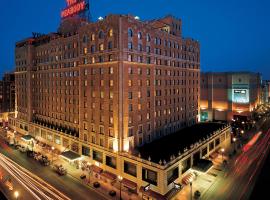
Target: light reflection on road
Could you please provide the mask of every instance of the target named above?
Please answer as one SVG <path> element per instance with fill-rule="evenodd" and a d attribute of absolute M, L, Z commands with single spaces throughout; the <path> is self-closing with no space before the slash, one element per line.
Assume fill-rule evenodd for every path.
<path fill-rule="evenodd" d="M 23 187 L 32 195 L 34 199 L 43 200 L 71 200 L 71 199 L 38 177 L 29 171 L 22 167 L 17 164 L 13 161 L 2 154 L 0 154 L 0 166 L 6 171 Z"/>

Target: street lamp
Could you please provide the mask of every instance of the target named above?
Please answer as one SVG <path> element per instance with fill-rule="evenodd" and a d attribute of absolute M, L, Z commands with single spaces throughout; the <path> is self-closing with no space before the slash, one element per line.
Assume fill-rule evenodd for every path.
<path fill-rule="evenodd" d="M 222 162 L 223 160 L 223 156 L 225 149 L 223 148 L 221 149 L 222 155 Z"/>
<path fill-rule="evenodd" d="M 92 170 L 91 169 L 91 163 L 89 162 L 87 162 L 88 169 L 89 171 L 88 170 L 89 175 L 88 173 L 89 177 L 88 182 L 90 185 L 90 178 Z"/>
<path fill-rule="evenodd" d="M 16 192 L 15 190 L 14 195 L 16 199 L 17 200 L 19 196 L 19 192 L 17 190 Z"/>
<path fill-rule="evenodd" d="M 234 146 L 234 151 L 236 151 L 236 140 L 237 140 L 234 136 L 233 140 Z"/>
<path fill-rule="evenodd" d="M 52 154 L 52 162 L 51 162 L 53 166 L 53 152 L 55 148 L 53 145 L 51 148 L 52 152 L 51 150 Z"/>
<path fill-rule="evenodd" d="M 121 189 L 123 177 L 119 175 L 118 178 L 118 179 L 120 183 L 120 200 L 122 200 L 121 191 L 122 187 Z"/>

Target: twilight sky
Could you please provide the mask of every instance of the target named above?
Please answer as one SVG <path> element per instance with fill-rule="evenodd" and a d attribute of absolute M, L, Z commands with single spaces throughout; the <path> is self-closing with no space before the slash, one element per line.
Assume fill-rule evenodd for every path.
<path fill-rule="evenodd" d="M 96 20 L 100 16 L 105 16 L 109 14 L 129 14 L 137 15 L 143 20 L 157 18 L 170 14 L 182 19 L 183 23 L 183 36 L 195 38 L 200 41 L 201 47 L 201 67 L 203 71 L 251 71 L 262 72 L 264 79 L 270 79 L 270 0 L 90 0 L 90 7 L 93 20 Z M 14 50 L 15 42 L 23 39 L 29 36 L 34 32 L 47 33 L 56 31 L 60 21 L 60 10 L 65 7 L 65 0 L 9 0 L 1 2 L 0 21 L 0 74 L 6 71 L 11 71 L 14 67 Z"/>

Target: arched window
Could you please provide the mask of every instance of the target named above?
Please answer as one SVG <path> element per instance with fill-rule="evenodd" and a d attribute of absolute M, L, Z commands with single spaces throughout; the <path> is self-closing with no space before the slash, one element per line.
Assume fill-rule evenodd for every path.
<path fill-rule="evenodd" d="M 151 37 L 150 34 L 147 34 L 146 38 L 147 42 L 150 42 L 151 41 Z"/>
<path fill-rule="evenodd" d="M 138 39 L 142 39 L 142 33 L 140 32 L 138 32 Z"/>
<path fill-rule="evenodd" d="M 104 34 L 103 31 L 100 31 L 99 34 L 99 39 L 103 39 L 104 38 Z"/>
<path fill-rule="evenodd" d="M 83 38 L 83 43 L 87 43 L 87 41 L 88 39 L 86 35 L 84 35 Z"/>
<path fill-rule="evenodd" d="M 133 33 L 132 29 L 128 29 L 128 37 L 133 37 Z"/>
<path fill-rule="evenodd" d="M 113 35 L 113 29 L 110 29 L 109 32 L 109 37 L 112 37 Z"/>

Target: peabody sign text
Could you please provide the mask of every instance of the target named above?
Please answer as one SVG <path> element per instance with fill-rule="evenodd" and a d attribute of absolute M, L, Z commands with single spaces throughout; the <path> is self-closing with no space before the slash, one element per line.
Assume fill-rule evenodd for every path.
<path fill-rule="evenodd" d="M 66 8 L 61 12 L 61 16 L 62 18 L 66 18 L 80 13 L 81 12 L 85 11 L 87 7 L 86 4 L 85 0 L 66 0 L 67 4 L 67 8 Z"/>

